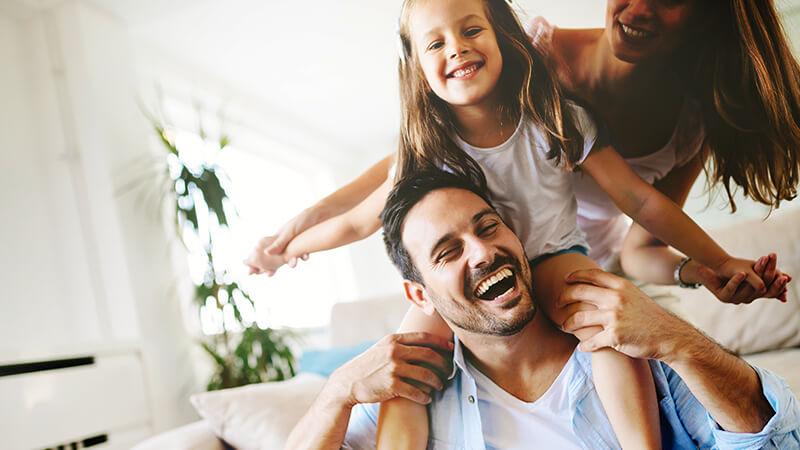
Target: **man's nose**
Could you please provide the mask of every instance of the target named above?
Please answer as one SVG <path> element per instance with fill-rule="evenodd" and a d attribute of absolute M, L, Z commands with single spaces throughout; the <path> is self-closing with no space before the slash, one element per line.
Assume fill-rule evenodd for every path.
<path fill-rule="evenodd" d="M 490 264 L 495 260 L 495 249 L 482 240 L 480 239 L 474 238 L 467 241 L 468 261 L 470 268 L 480 268 Z"/>

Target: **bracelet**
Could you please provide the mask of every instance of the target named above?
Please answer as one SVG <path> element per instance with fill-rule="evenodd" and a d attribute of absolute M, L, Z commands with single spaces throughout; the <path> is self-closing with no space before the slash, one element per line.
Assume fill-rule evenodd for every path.
<path fill-rule="evenodd" d="M 686 283 L 681 279 L 680 275 L 681 271 L 684 267 L 692 259 L 689 257 L 684 257 L 676 267 L 674 273 L 674 280 L 677 285 L 682 288 L 697 289 L 700 287 L 700 283 Z"/>

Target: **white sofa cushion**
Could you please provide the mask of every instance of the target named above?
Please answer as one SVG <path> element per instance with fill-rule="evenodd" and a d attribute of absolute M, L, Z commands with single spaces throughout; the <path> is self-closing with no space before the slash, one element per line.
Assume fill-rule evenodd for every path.
<path fill-rule="evenodd" d="M 209 426 L 205 421 L 198 421 L 193 423 L 161 433 L 138 444 L 131 449 L 134 450 L 162 450 L 166 449 L 175 450 L 224 450 L 223 444 L 215 435 Z"/>
<path fill-rule="evenodd" d="M 294 426 L 311 405 L 325 383 L 325 378 L 318 375 L 303 373 L 287 381 L 256 384 L 237 388 L 209 392 L 193 395 L 190 400 L 198 412 L 206 421 L 216 435 L 239 450 L 272 449 L 284 448 L 288 436 Z"/>
<path fill-rule="evenodd" d="M 800 346 L 800 207 L 794 207 L 784 211 L 778 211 L 765 221 L 758 220 L 742 222 L 711 231 L 712 237 L 732 255 L 755 259 L 773 252 L 778 254 L 778 267 L 795 278 L 789 285 L 788 298 L 789 302 L 785 304 L 773 299 L 760 299 L 749 305 L 731 305 L 720 302 L 705 289 L 692 290 L 673 288 L 672 292 L 680 299 L 679 314 L 729 349 L 741 354 L 747 354 L 783 348 Z"/>
<path fill-rule="evenodd" d="M 787 383 L 796 396 L 800 399 L 800 348 L 786 349 L 745 356 L 744 359 L 754 366 L 770 370 L 785 379 Z"/>

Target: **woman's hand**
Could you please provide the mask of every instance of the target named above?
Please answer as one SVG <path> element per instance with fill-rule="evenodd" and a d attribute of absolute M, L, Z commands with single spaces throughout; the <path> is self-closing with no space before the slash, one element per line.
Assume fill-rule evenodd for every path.
<path fill-rule="evenodd" d="M 793 278 L 777 269 L 777 257 L 774 253 L 760 258 L 752 264 L 752 272 L 765 284 L 765 289 L 759 292 L 747 281 L 747 273 L 743 270 L 735 273 L 729 277 L 722 276 L 717 272 L 693 260 L 686 264 L 681 272 L 681 280 L 692 283 L 701 283 L 721 301 L 725 303 L 738 304 L 748 304 L 759 298 L 775 298 L 786 303 L 787 285 Z M 751 261 L 745 260 L 737 260 L 737 264 L 746 268 Z"/>

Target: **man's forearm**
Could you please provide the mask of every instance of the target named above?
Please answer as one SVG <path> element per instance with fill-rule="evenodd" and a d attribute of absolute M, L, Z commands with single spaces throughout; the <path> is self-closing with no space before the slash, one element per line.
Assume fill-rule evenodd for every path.
<path fill-rule="evenodd" d="M 346 434 L 352 408 L 326 385 L 309 410 L 301 419 L 293 429 L 287 441 L 286 450 L 338 450 L 342 447 Z"/>
<path fill-rule="evenodd" d="M 692 333 L 687 333 L 676 348 L 665 362 L 677 372 L 692 393 L 722 428 L 727 431 L 742 433 L 755 433 L 761 431 L 768 421 L 775 413 L 764 395 L 760 379 L 754 369 L 743 360 L 727 352 L 697 330 L 692 329 Z"/>

